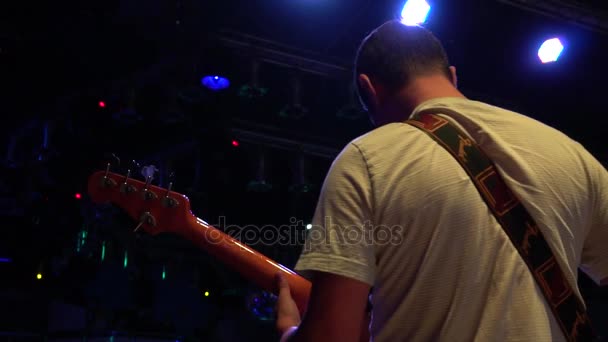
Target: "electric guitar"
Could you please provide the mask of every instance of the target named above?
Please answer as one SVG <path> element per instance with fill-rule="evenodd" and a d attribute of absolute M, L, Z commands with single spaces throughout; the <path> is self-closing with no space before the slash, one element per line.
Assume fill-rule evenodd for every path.
<path fill-rule="evenodd" d="M 99 171 L 91 175 L 88 181 L 88 192 L 93 201 L 98 203 L 109 202 L 125 210 L 129 216 L 139 223 L 136 228 L 153 235 L 163 232 L 172 233 L 182 236 L 212 255 L 263 289 L 270 292 L 277 294 L 275 277 L 277 273 L 283 274 L 290 285 L 291 294 L 299 309 L 301 315 L 305 312 L 311 288 L 311 283 L 286 267 L 281 265 L 210 225 L 196 216 L 191 212 L 190 203 L 186 196 L 172 191 L 172 184 L 166 189 L 149 184 L 150 180 L 144 182 L 130 178 L 129 173 L 125 176 L 112 173 L 108 171 Z"/>

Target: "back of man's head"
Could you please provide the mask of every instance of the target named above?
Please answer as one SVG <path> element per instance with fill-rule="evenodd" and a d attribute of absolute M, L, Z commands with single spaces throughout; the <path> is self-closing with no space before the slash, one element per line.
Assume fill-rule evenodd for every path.
<path fill-rule="evenodd" d="M 359 85 L 358 78 L 360 74 L 365 74 L 373 81 L 383 85 L 388 91 L 396 91 L 405 86 L 418 77 L 441 73 L 451 80 L 448 58 L 443 47 L 437 38 L 428 30 L 419 26 L 407 26 L 398 21 L 389 21 L 379 27 L 364 39 L 359 48 L 355 62 L 355 80 L 361 101 L 366 106 L 368 105 L 365 95 Z"/>

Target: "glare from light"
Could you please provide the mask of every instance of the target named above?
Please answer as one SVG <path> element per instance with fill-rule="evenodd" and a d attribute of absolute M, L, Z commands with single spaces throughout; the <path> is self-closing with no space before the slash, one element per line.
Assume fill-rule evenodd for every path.
<path fill-rule="evenodd" d="M 204 294 L 205 297 L 208 297 L 210 295 L 209 291 L 205 291 Z"/>
<path fill-rule="evenodd" d="M 311 228 L 312 230 L 313 225 L 311 224 L 307 224 L 306 229 L 310 230 Z"/>
<path fill-rule="evenodd" d="M 230 86 L 230 82 L 227 78 L 215 75 L 211 75 L 213 76 L 206 76 L 201 79 L 201 81 L 202 85 L 211 90 L 216 91 L 224 90 Z"/>
<path fill-rule="evenodd" d="M 100 101 L 99 100 L 98 105 L 100 108 L 104 108 L 106 107 L 106 103 L 104 101 Z"/>
<path fill-rule="evenodd" d="M 557 61 L 564 49 L 563 45 L 559 38 L 551 38 L 553 39 L 546 40 L 541 46 L 538 51 L 538 56 L 542 63 L 549 63 Z"/>
<path fill-rule="evenodd" d="M 239 147 L 240 143 L 236 140 L 232 140 L 232 146 L 235 147 Z"/>
<path fill-rule="evenodd" d="M 12 260 L 9 258 L 4 257 L 0 257 L 0 263 L 10 263 Z"/>
<path fill-rule="evenodd" d="M 425 0 L 408 0 L 405 4 L 401 13 L 401 22 L 406 25 L 411 26 L 419 25 L 425 22 L 430 11 L 431 7 Z"/>
<path fill-rule="evenodd" d="M 42 279 L 42 274 L 40 273 L 39 272 L 36 276 L 37 279 L 40 280 Z"/>
<path fill-rule="evenodd" d="M 77 193 L 73 196 L 77 199 L 81 199 L 82 197 L 83 196 L 79 193 Z"/>

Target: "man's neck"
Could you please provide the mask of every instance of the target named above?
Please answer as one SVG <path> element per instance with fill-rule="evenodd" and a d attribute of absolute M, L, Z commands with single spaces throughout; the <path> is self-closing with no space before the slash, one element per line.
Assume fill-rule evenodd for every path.
<path fill-rule="evenodd" d="M 391 118 L 397 121 L 402 121 L 408 118 L 411 113 L 421 104 L 429 100 L 437 98 L 453 97 L 460 98 L 466 98 L 448 79 L 440 75 L 435 76 L 420 77 L 398 92 L 394 102 L 386 109 Z"/>

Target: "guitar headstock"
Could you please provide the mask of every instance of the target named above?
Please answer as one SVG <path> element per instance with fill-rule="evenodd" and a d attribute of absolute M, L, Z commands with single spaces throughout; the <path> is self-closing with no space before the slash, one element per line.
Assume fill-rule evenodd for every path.
<path fill-rule="evenodd" d="M 190 202 L 186 196 L 172 191 L 170 186 L 166 189 L 144 182 L 130 178 L 130 175 L 121 175 L 106 171 L 98 171 L 90 176 L 88 182 L 88 192 L 93 201 L 99 203 L 109 202 L 125 210 L 139 224 L 135 229 L 142 229 L 153 235 L 163 232 L 174 232 L 178 229 L 185 226 L 193 217 L 190 207 Z"/>

